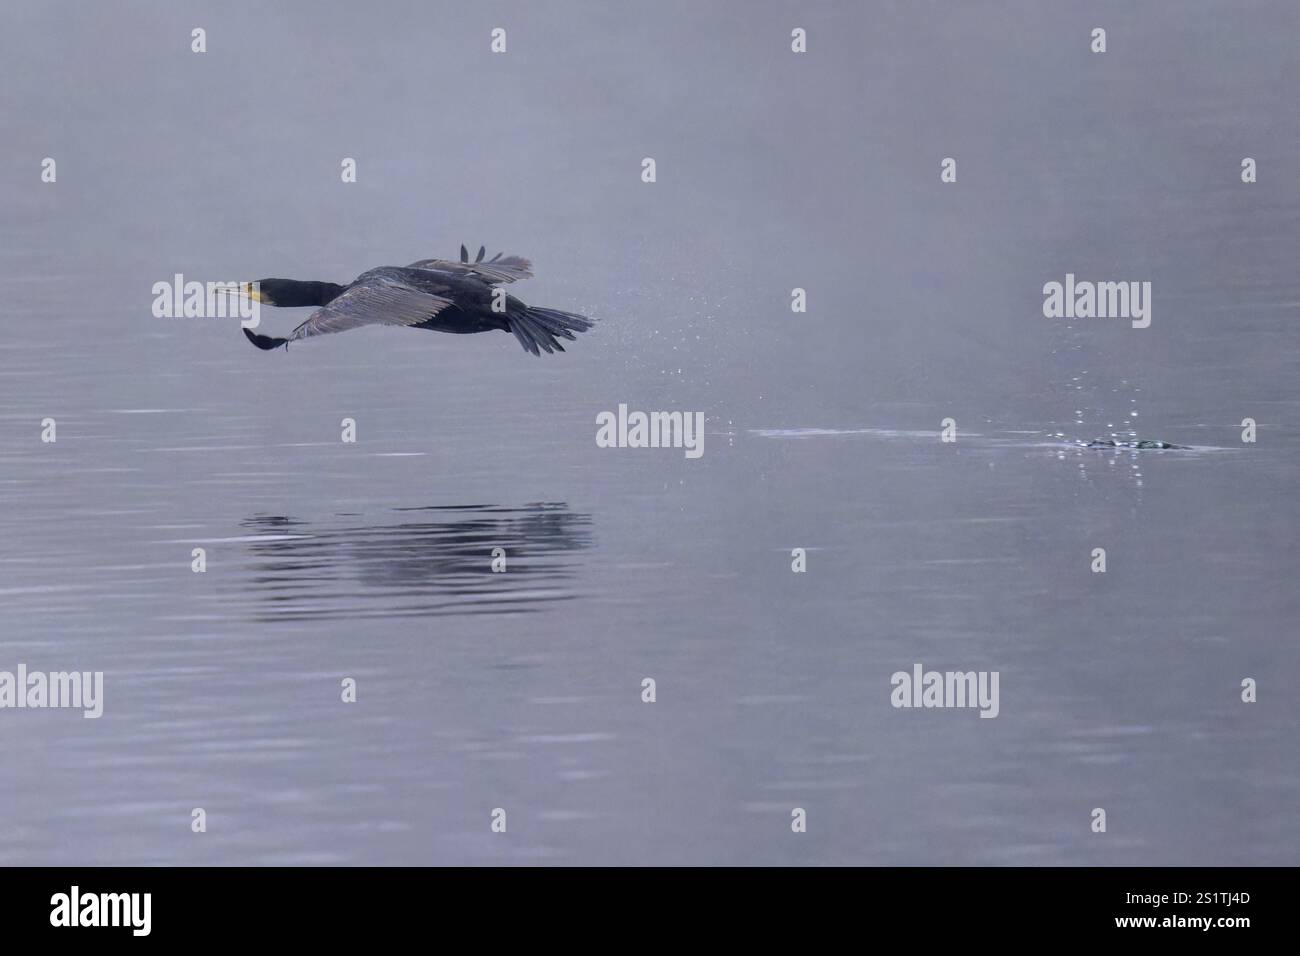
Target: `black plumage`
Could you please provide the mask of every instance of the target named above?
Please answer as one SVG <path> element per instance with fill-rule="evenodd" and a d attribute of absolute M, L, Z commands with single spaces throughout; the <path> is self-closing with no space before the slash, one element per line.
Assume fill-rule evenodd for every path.
<path fill-rule="evenodd" d="M 264 304 L 282 307 L 316 306 L 316 310 L 285 338 L 261 335 L 244 328 L 245 335 L 256 346 L 267 351 L 300 339 L 339 332 L 367 325 L 391 325 L 468 335 L 497 330 L 511 332 L 525 350 L 535 355 L 565 351 L 558 339 L 575 340 L 574 333 L 590 330 L 595 321 L 585 316 L 554 309 L 530 307 L 498 286 L 532 276 L 531 263 L 522 257 L 497 255 L 485 262 L 486 247 L 481 247 L 473 263 L 462 244 L 460 261 L 424 259 L 403 267 L 384 266 L 365 272 L 350 284 L 270 278 L 240 285 L 240 293 Z"/>

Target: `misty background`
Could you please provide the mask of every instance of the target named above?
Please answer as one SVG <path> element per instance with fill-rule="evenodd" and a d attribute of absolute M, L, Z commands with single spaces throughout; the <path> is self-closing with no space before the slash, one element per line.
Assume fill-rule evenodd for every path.
<path fill-rule="evenodd" d="M 104 717 L 54 710 L 0 711 L 0 862 L 11 864 L 1294 864 L 1300 861 L 1296 570 L 1298 168 L 1296 6 L 1290 3 L 437 3 L 7 3 L 0 89 L 0 669 L 105 671 Z M 374 327 L 257 353 L 232 320 L 153 318 L 153 283 L 291 278 L 347 282 L 370 267 L 456 254 L 459 244 L 530 257 L 537 276 L 510 289 L 526 301 L 600 318 L 565 354 L 534 359 L 506 334 L 459 336 Z M 889 676 L 918 662 L 930 669 L 1000 671 L 1000 716 L 891 708 Z M 1082 280 L 1152 282 L 1152 324 L 1043 318 L 1041 286 L 1070 272 Z M 595 414 L 629 407 L 706 413 L 705 453 L 596 448 Z M 1068 442 L 1129 433 L 1193 447 L 1184 452 L 1096 453 Z M 283 335 L 308 314 L 266 308 L 260 331 Z M 507 549 L 508 573 L 489 573 L 492 547 Z M 1107 574 L 1089 572 L 1092 548 L 1108 549 Z M 1259 681 L 1259 702 L 1240 702 L 1242 678 Z M 791 808 L 807 809 L 808 833 L 791 833 Z M 794 547 L 808 548 L 808 573 L 790 572 Z M 957 159 L 957 183 L 939 182 L 942 158 Z M 342 418 L 356 419 L 358 443 L 339 442 Z M 1107 809 L 1107 833 L 1089 832 L 1093 807 Z M 1241 443 L 1242 418 L 1259 422 L 1259 442 Z M 937 440 L 944 417 L 957 420 L 957 443 Z M 807 30 L 808 53 L 790 52 L 792 28 Z M 507 30 L 508 53 L 489 52 L 494 27 Z M 1090 52 L 1092 28 L 1107 29 L 1107 53 Z M 57 419 L 57 443 L 40 442 L 42 418 Z M 507 809 L 508 833 L 489 832 L 495 807 Z M 1245 156 L 1258 161 L 1259 182 L 1240 182 Z M 57 183 L 40 182 L 42 158 L 57 160 Z M 357 703 L 340 702 L 342 678 L 357 680 Z M 793 288 L 807 289 L 808 312 L 790 312 Z M 357 183 L 339 181 L 344 157 L 357 160 Z M 206 29 L 207 53 L 190 52 L 193 28 Z"/>

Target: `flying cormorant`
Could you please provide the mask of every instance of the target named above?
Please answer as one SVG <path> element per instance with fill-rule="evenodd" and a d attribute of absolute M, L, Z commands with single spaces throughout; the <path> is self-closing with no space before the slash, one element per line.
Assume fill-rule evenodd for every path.
<path fill-rule="evenodd" d="M 557 339 L 575 340 L 575 333 L 592 329 L 594 320 L 580 315 L 548 308 L 530 307 L 497 286 L 532 276 L 531 263 L 523 257 L 498 255 L 484 262 L 485 248 L 481 247 L 473 263 L 462 244 L 460 262 L 427 258 L 403 267 L 382 266 L 365 272 L 350 284 L 268 278 L 255 283 L 241 283 L 237 293 L 263 304 L 281 307 L 316 306 L 316 310 L 285 338 L 257 334 L 244 327 L 244 334 L 259 349 L 270 350 L 298 339 L 344 331 L 366 325 L 391 325 L 462 334 L 500 330 L 512 333 L 525 350 L 535 355 L 565 350 Z"/>

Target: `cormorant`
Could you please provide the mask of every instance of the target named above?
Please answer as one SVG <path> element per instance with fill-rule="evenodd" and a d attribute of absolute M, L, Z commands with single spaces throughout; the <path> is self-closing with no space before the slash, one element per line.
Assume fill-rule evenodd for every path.
<path fill-rule="evenodd" d="M 513 334 L 525 350 L 535 355 L 565 350 L 557 339 L 575 340 L 574 333 L 592 329 L 594 320 L 580 315 L 548 308 L 530 307 L 497 286 L 533 276 L 529 260 L 518 256 L 496 256 L 484 262 L 485 246 L 472 263 L 463 244 L 460 262 L 427 258 L 403 267 L 384 266 L 367 271 L 350 284 L 270 278 L 254 283 L 240 283 L 238 293 L 261 303 L 281 307 L 317 306 L 316 310 L 285 338 L 259 335 L 244 327 L 244 334 L 258 349 L 269 350 L 299 339 L 343 331 L 371 324 L 401 326 L 461 334 L 503 330 Z"/>

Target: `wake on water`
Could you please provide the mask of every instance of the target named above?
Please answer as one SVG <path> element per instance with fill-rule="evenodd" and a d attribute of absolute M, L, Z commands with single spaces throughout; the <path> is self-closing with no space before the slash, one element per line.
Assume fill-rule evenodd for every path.
<path fill-rule="evenodd" d="M 1037 431 L 1012 431 L 992 435 L 963 431 L 960 436 L 962 441 L 975 440 L 981 444 L 1016 447 L 1067 448 L 1109 451 L 1221 451 L 1225 449 L 1214 446 L 1197 446 L 1179 445 L 1159 440 L 1127 438 L 1098 438 L 1090 440 L 1070 440 L 1062 433 L 1045 433 Z M 796 439 L 869 437 L 888 439 L 934 440 L 942 434 L 936 430 L 911 430 L 871 427 L 842 429 L 809 427 L 811 428 L 782 428 L 748 429 L 748 433 L 757 437 Z"/>

